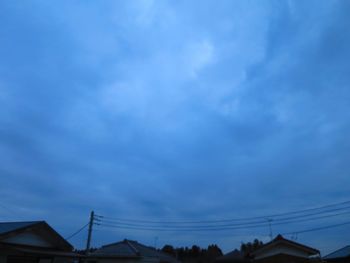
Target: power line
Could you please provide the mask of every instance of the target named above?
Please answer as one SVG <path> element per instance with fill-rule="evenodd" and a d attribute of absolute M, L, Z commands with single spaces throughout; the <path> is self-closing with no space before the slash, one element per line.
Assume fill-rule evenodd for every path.
<path fill-rule="evenodd" d="M 262 220 L 242 223 L 221 224 L 211 225 L 176 225 L 166 224 L 148 225 L 144 223 L 128 223 L 120 221 L 114 220 L 107 220 L 101 217 L 100 222 L 121 226 L 140 227 L 152 227 L 175 228 L 214 228 L 221 227 L 226 228 L 224 227 L 247 226 L 253 226 L 258 224 L 263 225 L 267 225 L 266 217 Z M 300 222 L 329 217 L 350 213 L 350 211 L 346 211 L 341 213 L 333 214 L 329 214 L 337 211 L 343 211 L 350 208 L 350 206 L 346 207 L 317 212 L 301 215 L 276 219 L 270 219 L 277 223 L 271 225 L 278 225 L 282 222 L 286 223 Z M 316 215 L 321 215 L 323 216 L 311 217 Z"/>
<path fill-rule="evenodd" d="M 248 229 L 264 227 L 269 226 L 274 226 L 290 224 L 303 222 L 326 218 L 333 217 L 350 213 L 350 211 L 346 211 L 346 212 L 328 215 L 319 216 L 311 218 L 292 220 L 285 222 L 279 222 L 271 224 L 271 222 L 266 222 L 262 224 L 248 225 L 242 225 L 231 227 L 214 226 L 206 227 L 194 227 L 172 226 L 154 226 L 134 225 L 130 224 L 126 225 L 115 224 L 101 221 L 100 225 L 105 227 L 109 227 L 123 229 L 139 230 L 162 231 L 170 231 L 174 232 L 179 231 L 218 231 L 229 230 Z"/>
<path fill-rule="evenodd" d="M 288 224 L 304 222 L 332 217 L 333 217 L 350 213 L 350 211 L 346 211 L 346 212 L 334 214 L 320 216 L 309 218 L 289 220 L 290 221 L 272 221 L 276 223 L 271 224 L 267 221 L 256 223 L 245 223 L 229 225 L 223 225 L 191 226 L 173 226 L 163 225 L 155 226 L 151 226 L 136 224 L 120 223 L 116 223 L 108 221 L 101 221 L 102 223 L 106 223 L 110 225 L 113 225 L 121 227 L 123 226 L 134 227 L 154 228 L 175 229 L 191 229 L 195 230 L 212 229 L 223 230 L 249 228 L 253 228 L 267 226 L 269 225 L 274 226 Z"/>
<path fill-rule="evenodd" d="M 350 224 L 350 221 L 342 223 L 330 225 L 322 227 L 307 229 L 302 230 L 298 231 L 289 232 L 285 233 L 282 233 L 282 235 L 297 234 L 309 232 L 318 231 L 326 229 L 328 229 L 332 228 L 346 225 Z"/>
<path fill-rule="evenodd" d="M 281 225 L 292 224 L 309 221 L 313 221 L 348 214 L 350 206 L 343 206 L 350 203 L 350 201 L 345 202 L 322 206 L 315 208 L 306 209 L 284 213 L 276 214 L 272 216 L 263 216 L 247 218 L 248 220 L 257 219 L 261 219 L 255 221 L 235 223 L 225 224 L 218 224 L 218 222 L 232 222 L 237 219 L 202 221 L 164 221 L 130 220 L 126 223 L 126 219 L 119 219 L 97 215 L 96 220 L 100 222 L 98 225 L 112 228 L 138 230 L 161 231 L 219 231 L 226 230 L 247 229 L 276 226 Z M 193 225 L 195 222 L 210 222 L 206 225 Z M 270 221 L 266 222 L 266 218 L 270 218 Z M 341 213 L 333 213 L 338 211 Z M 182 225 L 186 223 L 189 225 Z"/>
<path fill-rule="evenodd" d="M 17 217 L 20 216 L 18 217 L 22 217 L 22 216 L 18 214 L 20 213 L 18 213 L 4 205 L 0 203 L 0 206 L 6 210 L 13 215 Z"/>
<path fill-rule="evenodd" d="M 343 205 L 350 204 L 350 201 L 346 201 L 344 202 L 338 203 L 312 208 L 282 213 L 268 215 L 262 216 L 251 217 L 241 218 L 221 219 L 219 220 L 209 220 L 187 221 L 161 221 L 143 220 L 133 219 L 117 218 L 111 217 L 99 216 L 99 218 L 113 220 L 123 222 L 143 223 L 146 224 L 188 224 L 211 223 L 220 223 L 238 221 L 246 221 L 258 219 L 262 219 L 266 220 L 266 218 L 271 218 L 285 216 L 287 215 L 300 214 L 307 212 L 315 211 L 339 206 Z M 341 209 L 350 208 L 348 207 L 344 207 L 342 208 L 338 208 Z M 324 213 L 326 211 L 320 211 L 320 213 Z"/>
<path fill-rule="evenodd" d="M 68 240 L 73 237 L 79 233 L 90 224 L 88 223 L 81 228 L 66 238 L 64 239 Z"/>

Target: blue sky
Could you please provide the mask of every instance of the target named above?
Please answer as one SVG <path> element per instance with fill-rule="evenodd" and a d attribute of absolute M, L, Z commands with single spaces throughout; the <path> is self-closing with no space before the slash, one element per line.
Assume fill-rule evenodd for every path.
<path fill-rule="evenodd" d="M 266 215 L 319 206 L 350 200 L 350 140 L 350 88 L 350 38 L 349 1 L 155 1 L 142 0 L 138 1 L 0 1 L 0 190 L 1 220 L 22 220 L 45 219 L 65 237 L 86 223 L 90 210 L 105 216 L 151 220 L 209 220 Z M 215 242 L 226 251 L 239 246 L 241 241 L 249 241 L 256 237 L 268 241 L 269 228 L 246 231 L 203 233 L 175 233 L 104 229 L 94 231 L 93 246 L 129 237 L 151 245 L 157 240 L 157 244 L 190 245 L 194 243 L 204 246 Z M 349 227 L 342 227 L 299 235 L 297 240 L 327 252 L 350 243 Z M 323 221 L 292 226 L 274 227 L 273 232 L 286 232 L 342 222 L 350 219 L 348 215 Z M 86 232 L 70 240 L 78 247 L 83 247 Z"/>

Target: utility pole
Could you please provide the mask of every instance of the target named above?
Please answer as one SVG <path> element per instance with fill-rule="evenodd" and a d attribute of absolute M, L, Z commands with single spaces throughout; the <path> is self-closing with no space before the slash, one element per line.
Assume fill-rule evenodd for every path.
<path fill-rule="evenodd" d="M 91 211 L 90 216 L 89 226 L 88 230 L 88 234 L 86 246 L 86 254 L 90 253 L 89 252 L 91 239 L 92 232 L 92 228 L 94 223 L 94 211 Z"/>

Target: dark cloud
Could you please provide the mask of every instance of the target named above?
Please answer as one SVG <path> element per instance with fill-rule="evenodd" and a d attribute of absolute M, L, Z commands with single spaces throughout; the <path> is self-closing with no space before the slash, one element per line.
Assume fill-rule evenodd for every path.
<path fill-rule="evenodd" d="M 224 2 L 220 4 L 161 3 L 141 2 L 126 4 L 110 2 L 104 6 L 94 3 L 87 4 L 63 2 L 58 5 L 35 2 L 30 4 L 2 3 L 0 10 L 0 104 L 0 174 L 1 204 L 9 208 L 0 215 L 7 219 L 46 219 L 66 236 L 85 222 L 91 209 L 105 215 L 145 219 L 172 218 L 185 220 L 229 218 L 264 215 L 342 201 L 348 199 L 349 124 L 349 63 L 348 4 L 344 2 L 270 2 L 266 5 Z M 173 241 L 175 245 L 219 243 L 225 250 L 256 237 L 267 239 L 268 229 L 242 230 L 231 233 L 191 233 L 165 233 L 118 230 L 112 232 L 96 230 L 96 245 L 128 237 L 152 244 L 157 235 L 161 244 Z M 329 237 L 338 233 L 337 240 L 349 242 L 341 229 L 324 235 L 322 249 L 328 251 L 338 246 Z M 320 242 L 312 234 L 305 234 L 302 239 L 312 245 Z M 290 231 L 284 226 L 274 228 L 275 233 Z M 309 224 L 293 225 L 293 230 L 307 228 Z M 78 247 L 83 245 L 82 237 L 72 240 Z"/>

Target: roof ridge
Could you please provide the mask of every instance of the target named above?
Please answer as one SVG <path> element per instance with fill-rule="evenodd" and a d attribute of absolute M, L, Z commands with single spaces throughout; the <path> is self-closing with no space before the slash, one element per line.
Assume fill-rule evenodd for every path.
<path fill-rule="evenodd" d="M 0 234 L 1 240 L 3 240 L 13 233 L 13 234 L 17 234 L 22 233 L 29 230 L 37 231 L 42 230 L 47 231 L 48 234 L 49 232 L 49 237 L 52 238 L 54 244 L 60 247 L 62 247 L 62 249 L 72 250 L 73 246 L 66 240 L 54 229 L 46 222 L 46 221 L 43 220 L 39 221 L 30 221 L 8 222 L 0 222 Z"/>
<path fill-rule="evenodd" d="M 150 249 L 154 249 L 157 250 L 151 246 L 146 245 L 138 242 L 137 241 L 127 240 L 132 243 L 133 242 L 137 244 L 139 246 Z"/>
<path fill-rule="evenodd" d="M 0 222 L 0 229 L 1 230 L 2 226 L 6 228 L 0 231 L 1 233 L 2 236 L 14 231 L 17 231 L 25 229 L 41 224 L 46 223 L 45 221 L 20 221 L 16 222 Z M 7 230 L 5 225 L 10 226 L 12 225 L 13 227 Z"/>
<path fill-rule="evenodd" d="M 130 239 L 130 241 L 126 239 L 124 240 L 126 244 L 128 244 L 133 251 L 138 255 L 140 255 L 140 251 L 138 250 L 137 249 L 131 242 L 134 242 L 132 241 Z M 134 241 L 135 242 L 137 243 L 138 242 Z"/>
<path fill-rule="evenodd" d="M 111 246 L 123 243 L 123 241 L 117 241 L 119 242 L 114 242 L 109 244 L 103 245 L 100 247 L 102 248 Z"/>
<path fill-rule="evenodd" d="M 12 221 L 0 222 L 0 224 L 4 224 L 19 223 L 34 223 L 32 224 L 37 223 L 45 222 L 45 220 L 35 220 L 33 221 Z"/>
<path fill-rule="evenodd" d="M 307 250 L 316 252 L 315 254 L 320 252 L 318 249 L 314 248 L 311 247 L 285 238 L 280 234 L 278 234 L 274 239 L 269 242 L 264 244 L 253 253 L 255 253 L 259 251 L 264 250 L 268 247 L 274 244 L 275 243 L 282 242 L 286 242 L 290 244 Z"/>

